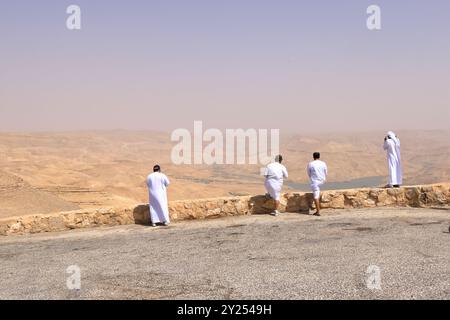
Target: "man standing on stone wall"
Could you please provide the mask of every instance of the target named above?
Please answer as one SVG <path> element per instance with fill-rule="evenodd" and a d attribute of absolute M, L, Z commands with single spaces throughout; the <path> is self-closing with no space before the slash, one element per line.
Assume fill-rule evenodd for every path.
<path fill-rule="evenodd" d="M 387 152 L 387 156 L 389 172 L 389 182 L 388 186 L 391 187 L 398 188 L 402 183 L 402 170 L 400 150 L 400 141 L 397 137 L 395 133 L 390 130 L 384 140 L 384 144 L 383 149 Z"/>

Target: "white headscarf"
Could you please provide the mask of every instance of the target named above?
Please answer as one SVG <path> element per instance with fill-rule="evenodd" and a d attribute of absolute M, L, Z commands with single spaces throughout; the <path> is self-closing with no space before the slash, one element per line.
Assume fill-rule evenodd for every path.
<path fill-rule="evenodd" d="M 395 133 L 391 131 L 388 131 L 387 134 L 388 137 L 393 140 L 396 146 L 399 147 L 400 145 L 400 141 L 397 137 Z"/>

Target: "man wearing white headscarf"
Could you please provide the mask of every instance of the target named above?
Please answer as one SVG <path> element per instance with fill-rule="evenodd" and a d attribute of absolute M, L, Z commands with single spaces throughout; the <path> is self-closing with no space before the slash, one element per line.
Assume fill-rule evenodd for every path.
<path fill-rule="evenodd" d="M 387 153 L 387 157 L 389 172 L 389 187 L 399 187 L 402 183 L 402 171 L 400 149 L 400 141 L 397 137 L 393 131 L 389 131 L 386 136 L 384 140 L 384 144 L 383 148 Z"/>
<path fill-rule="evenodd" d="M 267 191 L 271 198 L 275 200 L 275 211 L 270 214 L 276 216 L 279 214 L 279 209 L 281 193 L 284 178 L 288 178 L 288 173 L 286 167 L 283 165 L 281 163 L 283 159 L 281 155 L 276 155 L 275 162 L 271 163 L 266 167 L 264 175 L 266 179 L 265 182 L 265 187 Z"/>
<path fill-rule="evenodd" d="M 168 205 L 167 197 L 167 193 L 166 189 L 170 183 L 166 175 L 163 174 L 159 165 L 155 165 L 153 168 L 153 173 L 147 176 L 147 184 L 149 191 L 149 205 L 151 222 L 152 226 L 156 226 L 156 223 L 162 223 L 166 226 L 170 223 Z"/>

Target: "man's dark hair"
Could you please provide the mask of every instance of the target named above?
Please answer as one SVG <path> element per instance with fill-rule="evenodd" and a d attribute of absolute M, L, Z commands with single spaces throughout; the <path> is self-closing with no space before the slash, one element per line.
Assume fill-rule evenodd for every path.
<path fill-rule="evenodd" d="M 282 155 L 277 155 L 275 158 L 275 160 L 276 162 L 281 163 L 283 159 Z"/>
<path fill-rule="evenodd" d="M 160 172 L 161 169 L 159 165 L 155 165 L 153 168 L 153 172 Z"/>
<path fill-rule="evenodd" d="M 314 160 L 319 159 L 320 159 L 320 153 L 318 152 L 314 152 L 313 155 Z"/>

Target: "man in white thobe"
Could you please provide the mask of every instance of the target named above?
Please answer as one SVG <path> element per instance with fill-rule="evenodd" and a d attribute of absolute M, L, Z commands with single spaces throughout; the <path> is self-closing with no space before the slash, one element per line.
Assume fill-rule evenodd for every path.
<path fill-rule="evenodd" d="M 384 149 L 387 153 L 387 157 L 389 172 L 389 182 L 388 187 L 400 187 L 402 184 L 402 171 L 400 149 L 400 141 L 397 137 L 394 132 L 390 131 L 386 135 L 384 142 Z"/>
<path fill-rule="evenodd" d="M 326 163 L 320 160 L 320 152 L 314 152 L 313 157 L 314 160 L 309 163 L 307 167 L 307 173 L 310 179 L 311 187 L 313 194 L 314 202 L 316 207 L 316 211 L 313 215 L 320 216 L 320 187 L 325 183 L 327 175 L 327 167 Z"/>
<path fill-rule="evenodd" d="M 275 157 L 275 162 L 271 163 L 266 167 L 264 175 L 265 177 L 265 187 L 267 191 L 271 198 L 275 200 L 275 211 L 270 214 L 276 216 L 279 214 L 280 199 L 284 178 L 288 178 L 288 173 L 286 167 L 283 165 L 281 163 L 283 159 L 281 155 Z"/>
<path fill-rule="evenodd" d="M 155 165 L 153 169 L 153 173 L 147 176 L 147 184 L 149 191 L 149 199 L 150 217 L 152 226 L 156 226 L 156 223 L 163 223 L 166 227 L 170 222 L 167 197 L 167 192 L 166 190 L 170 183 L 166 175 L 161 173 L 161 169 L 159 165 Z"/>

